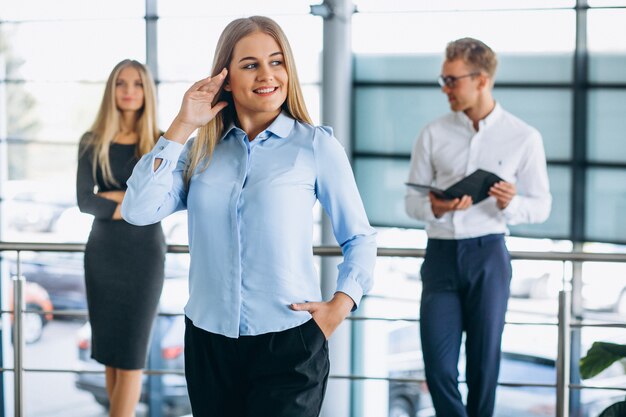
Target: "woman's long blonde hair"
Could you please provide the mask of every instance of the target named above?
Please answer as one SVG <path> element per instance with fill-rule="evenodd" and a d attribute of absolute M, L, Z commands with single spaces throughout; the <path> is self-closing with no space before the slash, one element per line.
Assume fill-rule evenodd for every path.
<path fill-rule="evenodd" d="M 94 181 L 96 177 L 97 167 L 100 167 L 104 181 L 108 185 L 118 185 L 113 176 L 109 158 L 110 145 L 121 128 L 121 111 L 117 108 L 115 96 L 116 84 L 120 72 L 127 67 L 135 68 L 139 73 L 143 87 L 144 103 L 139 112 L 134 131 L 139 135 L 138 143 L 136 147 L 137 157 L 140 157 L 150 151 L 160 136 L 160 132 L 157 125 L 156 104 L 156 87 L 149 70 L 146 66 L 135 60 L 125 59 L 115 66 L 108 78 L 103 97 L 96 119 L 90 130 L 91 134 L 88 146 L 83 149 L 92 149 L 92 160 Z"/>
<path fill-rule="evenodd" d="M 312 125 L 311 119 L 306 108 L 298 78 L 293 55 L 288 40 L 279 25 L 271 19 L 263 16 L 254 16 L 245 18 L 236 19 L 227 25 L 220 37 L 216 48 L 211 75 L 215 76 L 230 65 L 234 48 L 238 41 L 247 36 L 256 32 L 261 32 L 271 36 L 278 44 L 283 54 L 285 66 L 288 77 L 288 83 L 287 98 L 281 107 L 295 119 Z M 195 170 L 202 163 L 201 169 L 207 168 L 215 148 L 222 135 L 225 128 L 236 119 L 236 112 L 231 93 L 224 90 L 223 85 L 213 101 L 213 105 L 220 101 L 225 101 L 230 104 L 207 124 L 199 129 L 197 137 L 190 150 L 184 175 L 184 179 L 187 186 Z"/>

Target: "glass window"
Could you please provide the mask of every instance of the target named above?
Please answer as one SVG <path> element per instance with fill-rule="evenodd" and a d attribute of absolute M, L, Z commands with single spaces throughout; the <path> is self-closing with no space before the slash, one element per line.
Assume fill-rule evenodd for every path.
<path fill-rule="evenodd" d="M 622 90 L 612 90 L 601 89 L 597 90 L 591 90 L 588 95 L 588 158 L 593 161 L 626 163 L 626 138 L 624 133 L 626 130 L 626 91 Z"/>
<path fill-rule="evenodd" d="M 220 3 L 218 8 L 214 2 L 209 2 L 202 0 L 187 0 L 180 2 L 162 0 L 158 2 L 158 10 L 160 15 L 167 17 L 181 16 L 185 17 L 196 16 L 231 16 L 227 19 L 231 20 L 237 17 L 256 15 L 282 15 L 305 14 L 309 13 L 309 5 L 313 3 L 308 0 L 267 0 L 260 2 L 253 0 L 238 0 Z"/>
<path fill-rule="evenodd" d="M 482 40 L 499 53 L 554 53 L 573 52 L 575 45 L 575 14 L 573 10 L 541 10 L 536 11 L 425 12 L 421 13 L 360 13 L 353 16 L 353 52 L 360 53 L 405 54 L 410 53 L 430 53 L 441 54 L 449 41 L 463 37 L 470 36 Z"/>
<path fill-rule="evenodd" d="M 54 21 L 13 24 L 3 24 L 1 35 L 8 43 L 11 53 L 19 67 L 15 74 L 11 74 L 11 78 L 39 81 L 73 81 L 80 80 L 101 81 L 106 80 L 113 66 L 123 59 L 128 58 L 145 61 L 145 21 L 141 19 L 121 19 L 114 22 L 104 20 L 74 21 L 62 22 Z"/>
<path fill-rule="evenodd" d="M 626 242 L 626 223 L 623 219 L 626 208 L 626 169 L 592 168 L 587 172 L 587 179 L 585 224 L 586 238 L 591 241 L 605 241 Z"/>
<path fill-rule="evenodd" d="M 441 73 L 441 68 L 444 57 L 445 43 L 439 53 L 389 54 L 378 53 L 374 54 L 356 54 L 354 62 L 355 81 L 360 82 L 425 82 L 435 84 L 437 76 Z M 552 82 L 557 83 L 570 82 L 572 78 L 573 53 L 555 53 L 547 54 L 525 53 L 498 53 L 498 68 L 496 78 L 496 84 L 502 82 L 512 83 L 529 82 Z"/>
<path fill-rule="evenodd" d="M 569 167 L 557 166 L 548 166 L 548 172 L 550 183 L 550 189 L 552 196 L 552 209 L 549 217 L 544 223 L 538 224 L 524 224 L 509 227 L 512 234 L 516 235 L 532 237 L 542 237 L 565 238 L 569 235 L 571 216 L 571 195 L 572 189 L 571 170 Z"/>
<path fill-rule="evenodd" d="M 405 183 L 408 177 L 409 165 L 408 159 L 373 158 L 356 158 L 353 162 L 356 180 L 370 221 L 373 225 L 380 226 L 411 227 L 424 227 L 421 223 L 406 216 L 404 205 L 404 197 L 406 189 Z"/>
<path fill-rule="evenodd" d="M 143 17 L 145 14 L 145 0 L 114 0 L 103 2 L 98 2 L 78 0 L 58 0 L 54 1 L 42 0 L 21 0 L 17 1 L 2 1 L 0 4 L 0 16 L 6 21 L 32 20 L 73 19 L 85 18 L 96 19 L 135 17 Z"/>
<path fill-rule="evenodd" d="M 7 149 L 8 159 L 8 169 L 9 179 L 50 180 L 59 180 L 59 188 L 66 184 L 73 189 L 75 181 L 77 158 L 77 148 L 78 138 L 75 143 L 67 144 L 39 142 L 22 142 L 18 141 L 8 143 Z"/>
<path fill-rule="evenodd" d="M 191 18 L 187 19 L 173 18 L 164 18 L 159 20 L 158 42 L 159 62 L 159 75 L 161 80 L 174 81 L 194 81 L 206 77 L 211 70 L 215 48 L 219 37 L 225 26 L 235 18 L 231 16 L 222 16 L 217 18 Z M 320 83 L 321 54 L 322 44 L 322 20 L 312 15 L 295 15 L 293 16 L 274 16 L 274 18 L 283 29 L 287 36 L 294 55 L 299 78 L 301 83 Z"/>
<path fill-rule="evenodd" d="M 355 150 L 364 152 L 397 153 L 410 154 L 414 142 L 419 133 L 428 123 L 449 111 L 445 98 L 439 89 L 431 88 L 391 87 L 358 87 L 355 91 Z M 499 88 L 495 88 L 494 95 L 504 108 L 536 128 L 542 133 L 548 159 L 568 159 L 571 155 L 571 92 L 567 90 L 527 89 Z"/>
<path fill-rule="evenodd" d="M 437 88 L 368 87 L 360 87 L 355 90 L 354 110 L 355 114 L 354 138 L 356 151 L 388 153 L 401 153 L 410 155 L 413 144 L 422 128 L 428 123 L 446 113 L 448 108 L 445 98 Z"/>
<path fill-rule="evenodd" d="M 66 142 L 77 143 L 84 132 L 88 130 L 95 119 L 104 91 L 104 83 L 45 82 L 20 82 L 6 84 L 6 98 L 2 97 L 0 92 L 0 101 L 7 102 L 7 136 L 12 139 L 23 140 L 33 140 L 51 142 Z"/>
<path fill-rule="evenodd" d="M 588 0 L 588 3 L 590 7 L 603 7 L 622 6 L 626 6 L 626 1 L 624 0 Z"/>
<path fill-rule="evenodd" d="M 589 77 L 591 81 L 602 83 L 619 82 L 626 82 L 626 45 L 623 41 L 626 37 L 626 10 L 614 9 L 603 9 L 601 10 L 588 10 L 588 16 Z"/>
<path fill-rule="evenodd" d="M 385 12 L 389 11 L 400 12 L 412 11 L 447 10 L 473 10 L 496 9 L 506 9 L 559 8 L 574 7 L 576 0 L 510 0 L 503 2 L 500 0 L 481 0 L 470 2 L 463 0 L 442 0 L 435 2 L 417 2 L 413 0 L 395 0 L 384 2 L 377 0 L 354 0 L 357 7 L 360 12 Z M 594 0 L 597 1 L 611 1 L 609 0 Z"/>
<path fill-rule="evenodd" d="M 520 89 L 504 88 L 498 88 L 497 83 L 494 92 L 494 96 L 502 105 L 505 109 L 540 131 L 542 135 L 547 158 L 562 160 L 571 158 L 572 115 L 572 92 L 567 89 L 551 89 L 529 88 Z"/>

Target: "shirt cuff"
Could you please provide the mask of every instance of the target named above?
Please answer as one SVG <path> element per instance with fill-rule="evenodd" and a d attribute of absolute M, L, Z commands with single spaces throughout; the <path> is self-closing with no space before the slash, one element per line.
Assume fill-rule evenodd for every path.
<path fill-rule="evenodd" d="M 167 139 L 163 136 L 161 136 L 152 151 L 154 158 L 157 158 L 170 161 L 177 161 L 184 147 L 184 145 L 177 142 L 171 141 Z"/>
<path fill-rule="evenodd" d="M 425 218 L 423 220 L 426 222 L 432 222 L 437 223 L 444 222 L 444 215 L 439 218 L 436 217 L 432 210 L 432 205 L 429 200 L 423 203 L 423 213 Z"/>
<path fill-rule="evenodd" d="M 362 287 L 356 280 L 353 276 L 348 276 L 343 279 L 340 278 L 338 283 L 336 292 L 341 292 L 346 294 L 353 300 L 354 304 L 352 311 L 356 310 L 363 296 L 364 291 Z"/>
<path fill-rule="evenodd" d="M 521 202 L 521 198 L 517 195 L 515 195 L 511 201 L 509 203 L 506 208 L 502 210 L 502 213 L 507 221 L 513 218 L 518 210 L 519 206 Z"/>

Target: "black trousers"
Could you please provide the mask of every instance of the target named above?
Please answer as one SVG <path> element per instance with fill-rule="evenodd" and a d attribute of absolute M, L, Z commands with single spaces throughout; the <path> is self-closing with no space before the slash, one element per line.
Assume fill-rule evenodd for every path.
<path fill-rule="evenodd" d="M 445 240 L 429 239 L 422 271 L 423 288 L 420 311 L 421 317 L 420 323 L 422 347 L 427 381 L 437 415 L 443 417 L 489 417 L 493 415 L 500 360 L 501 339 L 509 294 L 511 271 L 510 258 L 502 235 L 488 235 L 476 238 L 457 240 Z M 463 330 L 466 332 L 466 378 L 468 390 L 467 405 L 463 405 L 461 395 L 458 389 L 458 364 Z"/>
<path fill-rule="evenodd" d="M 242 336 L 237 339 L 207 332 L 194 326 L 190 319 L 186 317 L 185 344 L 185 370 L 189 396 L 194 417 L 315 417 L 319 416 L 329 372 L 328 342 L 313 319 L 300 326 L 283 331 L 255 336 Z"/>

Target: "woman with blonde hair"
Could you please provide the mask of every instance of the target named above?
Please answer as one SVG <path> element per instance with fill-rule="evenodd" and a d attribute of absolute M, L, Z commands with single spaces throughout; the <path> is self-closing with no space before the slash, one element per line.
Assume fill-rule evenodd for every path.
<path fill-rule="evenodd" d="M 188 209 L 191 262 L 189 300 L 186 306 L 185 367 L 188 389 L 194 416 L 228 417 L 261 416 L 284 417 L 313 417 L 319 415 L 329 371 L 327 339 L 371 287 L 376 252 L 375 231 L 370 227 L 344 150 L 328 128 L 313 126 L 305 106 L 290 46 L 280 27 L 270 18 L 256 16 L 234 20 L 224 29 L 217 46 L 211 76 L 197 82 L 185 93 L 180 111 L 154 149 L 140 160 L 128 182 L 129 189 L 122 205 L 123 218 L 136 225 L 152 224 L 176 211 Z M 312 253 L 313 207 L 318 200 L 328 213 L 345 258 L 340 266 L 334 298 L 323 302 Z M 187 140 L 198 127 L 198 137 Z"/>
<path fill-rule="evenodd" d="M 84 261 L 88 308 L 92 332 L 91 357 L 105 365 L 106 387 L 110 403 L 110 417 L 133 417 L 141 393 L 142 375 L 152 325 L 157 309 L 164 278 L 165 241 L 159 222 L 146 227 L 137 227 L 122 220 L 120 207 L 125 194 L 126 182 L 139 158 L 151 150 L 160 135 L 156 122 L 156 99 L 154 82 L 147 68 L 135 60 L 123 60 L 115 66 L 108 79 L 98 115 L 90 131 L 83 135 L 80 142 L 77 176 L 77 198 L 80 211 L 94 215 L 92 228 L 86 245 Z"/>

